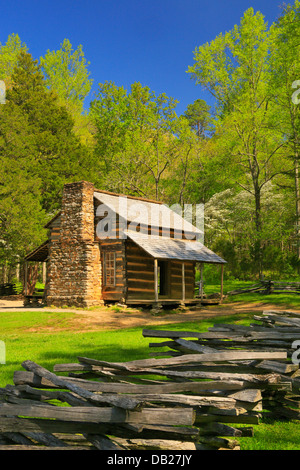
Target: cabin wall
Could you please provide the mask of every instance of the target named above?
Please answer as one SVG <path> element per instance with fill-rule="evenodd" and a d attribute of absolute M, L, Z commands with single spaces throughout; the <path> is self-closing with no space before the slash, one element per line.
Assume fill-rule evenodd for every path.
<path fill-rule="evenodd" d="M 125 244 L 123 240 L 104 240 L 99 242 L 100 249 L 101 255 L 102 271 L 104 274 L 104 253 L 111 252 L 115 253 L 115 286 L 106 286 L 102 280 L 102 297 L 104 301 L 112 300 L 117 301 L 125 302 L 126 294 L 126 275 L 125 252 Z"/>
<path fill-rule="evenodd" d="M 61 222 L 61 215 L 60 215 L 54 219 L 49 227 L 49 234 L 48 238 L 51 242 L 53 240 L 57 240 L 60 238 Z"/>
<path fill-rule="evenodd" d="M 154 273 L 154 259 L 132 241 L 127 239 L 126 244 L 126 264 L 127 286 L 127 300 L 155 300 Z M 168 265 L 167 280 L 169 287 L 168 291 L 164 296 L 159 295 L 160 300 L 168 299 L 177 300 L 182 300 L 182 261 L 167 260 Z M 195 272 L 195 262 L 185 262 L 185 299 L 194 299 Z"/>
<path fill-rule="evenodd" d="M 170 263 L 170 287 L 171 285 L 170 298 L 173 299 L 182 299 L 182 262 L 171 260 Z M 184 267 L 185 275 L 184 273 L 185 281 L 185 299 L 194 299 L 195 274 L 195 262 L 185 262 Z"/>
<path fill-rule="evenodd" d="M 155 299 L 154 274 L 154 263 L 153 258 L 133 242 L 130 240 L 126 240 L 125 247 L 126 245 L 126 265 L 127 287 L 127 299 L 130 300 L 136 299 L 141 300 Z"/>
<path fill-rule="evenodd" d="M 53 220 L 49 226 L 49 256 L 47 266 L 46 297 L 48 305 L 65 306 L 86 306 L 99 305 L 104 301 L 151 300 L 155 300 L 154 271 L 154 259 L 131 240 L 119 238 L 120 230 L 119 216 L 113 217 L 109 228 L 112 232 L 111 238 L 97 234 L 97 229 L 103 220 L 108 221 L 105 214 L 97 216 L 97 209 L 100 203 L 94 199 L 94 187 L 92 183 L 84 182 L 65 184 L 62 202 L 62 209 L 60 215 Z M 182 263 L 178 261 L 168 261 L 167 278 L 169 288 L 164 296 L 158 298 L 182 300 Z M 103 281 L 103 255 L 108 252 L 115 252 L 115 285 L 107 286 Z M 185 262 L 185 298 L 190 299 L 194 297 L 195 262 Z M 153 234 L 182 238 L 179 234 L 159 229 L 151 229 Z M 149 228 L 141 226 L 139 230 L 148 232 Z"/>

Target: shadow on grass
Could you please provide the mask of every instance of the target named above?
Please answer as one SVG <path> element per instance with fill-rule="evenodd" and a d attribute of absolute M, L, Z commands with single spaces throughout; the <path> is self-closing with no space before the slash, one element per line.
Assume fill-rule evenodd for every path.
<path fill-rule="evenodd" d="M 154 339 L 150 337 L 143 337 L 143 328 L 130 328 L 132 329 L 97 332 L 89 332 L 74 334 L 65 334 L 57 335 L 60 344 L 55 345 L 54 342 L 45 349 L 39 353 L 39 357 L 42 362 L 50 367 L 59 362 L 78 362 L 78 356 L 86 357 L 111 362 L 124 362 L 139 359 L 143 359 L 151 357 L 149 343 L 154 342 L 159 343 L 165 340 L 161 338 Z M 236 322 L 249 325 L 252 321 L 253 314 L 237 314 L 232 316 L 210 318 L 209 320 L 198 322 L 191 322 L 162 325 L 147 327 L 150 330 L 166 330 L 181 331 L 202 332 L 206 331 L 215 324 Z"/>
<path fill-rule="evenodd" d="M 122 362 L 151 357 L 149 343 L 154 342 L 161 343 L 164 339 L 143 338 L 143 328 L 135 326 L 135 328 L 106 331 L 68 332 L 64 331 L 52 333 L 34 333 L 15 336 L 7 335 L 5 340 L 7 352 L 7 363 L 0 367 L 0 386 L 4 388 L 7 383 L 13 383 L 13 375 L 16 370 L 22 370 L 22 361 L 30 360 L 52 371 L 55 364 L 64 363 L 77 363 L 80 356 L 111 362 Z M 201 332 L 218 323 L 237 323 L 250 324 L 254 315 L 242 313 L 230 316 L 214 317 L 202 321 L 160 325 L 152 325 L 146 328 L 151 329 Z"/>

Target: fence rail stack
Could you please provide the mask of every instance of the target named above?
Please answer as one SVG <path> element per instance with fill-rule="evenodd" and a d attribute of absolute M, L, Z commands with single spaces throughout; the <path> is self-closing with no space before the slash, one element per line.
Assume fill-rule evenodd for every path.
<path fill-rule="evenodd" d="M 146 449 L 183 450 L 240 449 L 239 437 L 252 437 L 255 429 L 253 425 L 258 424 L 263 416 L 292 420 L 300 420 L 300 379 L 299 364 L 292 361 L 294 351 L 292 343 L 300 339 L 300 316 L 292 312 L 265 311 L 262 316 L 255 316 L 255 322 L 249 326 L 222 324 L 215 325 L 206 332 L 151 330 L 143 330 L 143 337 L 159 339 L 159 342 L 149 344 L 151 350 L 163 347 L 165 351 L 154 353 L 158 356 L 126 362 L 112 362 L 79 356 L 76 363 L 56 364 L 52 372 L 29 360 L 22 362 L 23 370 L 15 370 L 13 384 L 0 389 L 0 449 L 119 450 L 142 450 Z"/>
<path fill-rule="evenodd" d="M 238 362 L 230 361 L 226 364 L 210 364 L 202 367 L 203 372 L 209 377 L 221 380 L 229 376 L 232 380 L 237 379 L 247 373 L 256 375 L 262 373 L 279 375 L 281 387 L 261 387 L 263 409 L 267 410 L 269 418 L 283 418 L 299 420 L 300 416 L 300 314 L 290 311 L 277 311 L 267 310 L 260 316 L 253 317 L 256 322 L 248 326 L 232 324 L 216 324 L 205 333 L 173 331 L 163 331 L 143 330 L 144 337 L 163 338 L 168 340 L 158 343 L 149 343 L 150 348 L 169 348 L 163 352 L 153 352 L 152 356 L 170 355 L 175 356 L 196 352 L 203 354 L 208 352 L 215 353 L 228 351 L 234 354 L 234 350 L 238 354 L 249 350 L 248 360 Z M 273 359 L 267 356 L 261 360 L 251 359 L 251 355 L 256 352 L 266 354 L 286 353 L 286 358 Z"/>
<path fill-rule="evenodd" d="M 149 359 L 119 363 L 113 363 L 79 356 L 79 362 L 74 364 L 56 364 L 55 372 L 69 373 L 69 377 L 57 375 L 30 361 L 26 361 L 22 364 L 25 370 L 15 371 L 13 384 L 1 389 L 0 428 L 1 449 L 14 449 L 18 448 L 35 449 L 45 448 L 54 449 L 106 450 L 159 449 L 195 449 L 199 450 L 222 449 L 240 449 L 238 437 L 245 436 L 252 437 L 253 431 L 251 424 L 258 424 L 262 410 L 262 390 L 285 390 L 290 384 L 282 384 L 278 373 L 216 373 L 202 369 L 218 363 L 224 369 L 224 363 L 234 367 L 250 355 L 246 352 L 220 352 L 214 353 L 192 354 L 160 359 Z M 287 355 L 283 352 L 269 353 L 253 353 L 249 360 L 283 359 Z"/>
<path fill-rule="evenodd" d="M 6 283 L 4 284 L 0 284 L 0 296 L 11 296 L 15 295 L 19 293 L 19 291 L 16 285 L 11 283 Z"/>
<path fill-rule="evenodd" d="M 300 282 L 290 282 L 267 280 L 262 280 L 254 284 L 243 288 L 242 288 L 229 291 L 225 294 L 230 296 L 251 293 L 259 293 L 264 295 L 275 294 L 300 294 Z"/>

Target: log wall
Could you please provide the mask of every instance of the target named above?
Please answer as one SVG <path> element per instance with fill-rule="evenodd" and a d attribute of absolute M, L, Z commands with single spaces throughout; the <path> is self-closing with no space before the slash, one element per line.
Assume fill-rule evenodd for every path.
<path fill-rule="evenodd" d="M 126 263 L 127 285 L 127 299 L 144 299 L 142 300 L 150 299 L 155 300 L 154 275 L 154 259 L 133 242 L 130 240 L 126 240 Z"/>
<path fill-rule="evenodd" d="M 104 301 L 108 300 L 119 301 L 125 301 L 126 295 L 126 277 L 125 254 L 125 240 L 104 240 L 99 242 L 101 255 L 102 269 L 104 273 L 104 253 L 111 252 L 115 253 L 115 286 L 106 286 L 103 281 L 102 290 L 102 297 Z"/>
<path fill-rule="evenodd" d="M 182 261 L 173 261 L 173 259 L 170 263 L 171 268 L 170 269 L 170 282 L 171 290 L 170 295 L 172 299 L 182 299 Z M 191 262 L 185 262 L 185 299 L 194 299 L 195 274 L 195 263 Z"/>

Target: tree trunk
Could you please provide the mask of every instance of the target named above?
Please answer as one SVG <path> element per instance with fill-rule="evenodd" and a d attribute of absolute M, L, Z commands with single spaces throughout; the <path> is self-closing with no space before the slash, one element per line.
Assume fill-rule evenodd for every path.
<path fill-rule="evenodd" d="M 261 232 L 262 228 L 261 211 L 261 187 L 259 183 L 259 177 L 260 169 L 258 163 L 257 156 L 255 150 L 253 151 L 254 157 L 249 165 L 252 177 L 253 186 L 254 190 L 255 206 L 255 229 L 254 250 L 254 254 L 255 270 L 261 279 L 263 270 L 262 267 L 263 263 L 262 248 Z"/>
<path fill-rule="evenodd" d="M 294 165 L 295 187 L 296 216 L 295 227 L 296 238 L 297 254 L 297 258 L 299 262 L 300 260 L 300 204 L 299 183 L 299 169 L 298 152 L 296 148 L 295 153 Z M 298 274 L 300 270 L 300 266 L 298 266 Z"/>
<path fill-rule="evenodd" d="M 263 269 L 262 268 L 263 258 L 262 254 L 261 231 L 262 227 L 261 218 L 261 193 L 260 188 L 255 188 L 255 225 L 256 229 L 255 252 L 255 261 L 258 273 L 260 278 L 261 278 Z"/>
<path fill-rule="evenodd" d="M 30 265 L 28 266 L 27 289 L 27 295 L 33 295 L 35 288 L 36 283 L 38 275 L 38 263 L 34 263 L 36 264 Z"/>

